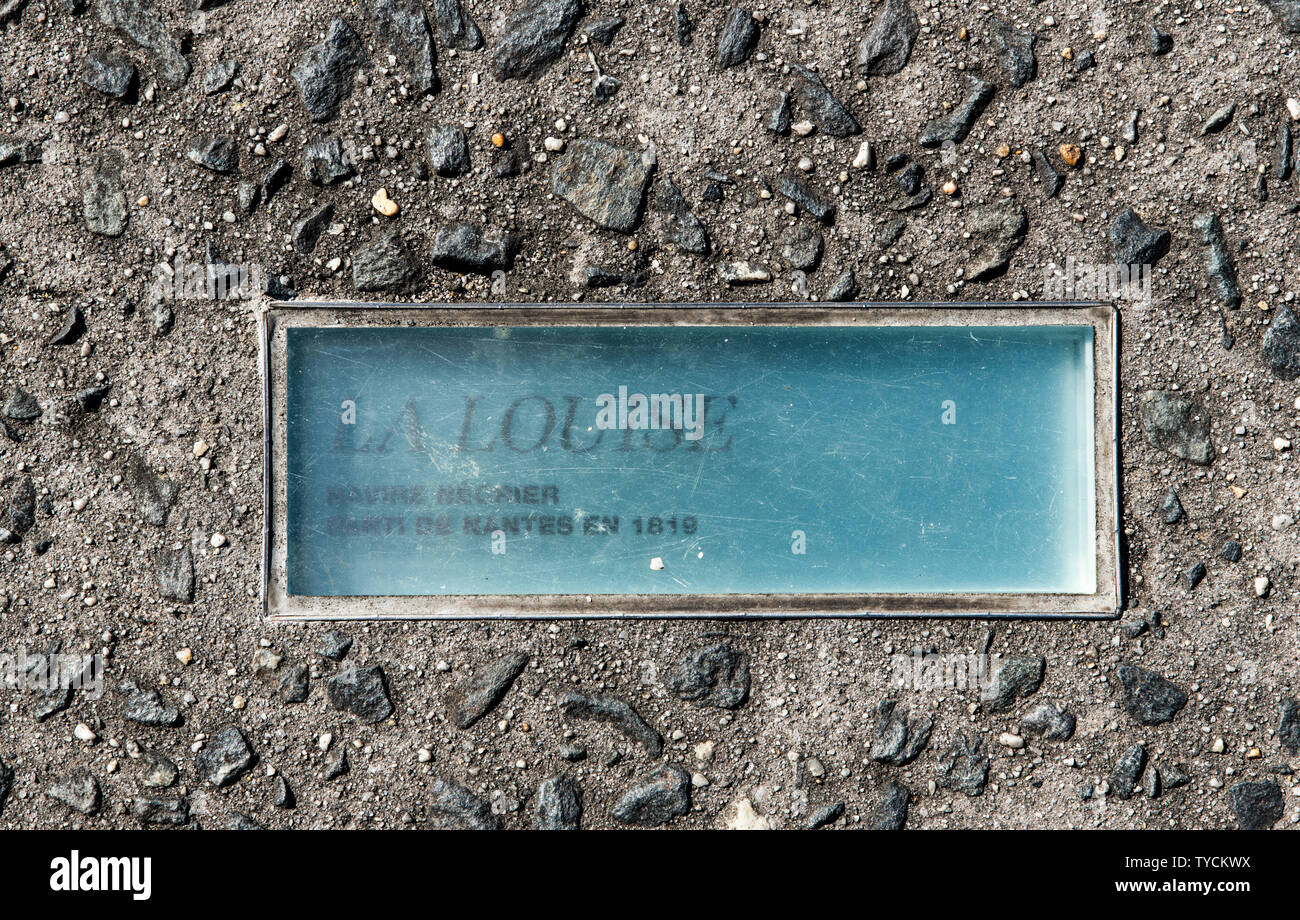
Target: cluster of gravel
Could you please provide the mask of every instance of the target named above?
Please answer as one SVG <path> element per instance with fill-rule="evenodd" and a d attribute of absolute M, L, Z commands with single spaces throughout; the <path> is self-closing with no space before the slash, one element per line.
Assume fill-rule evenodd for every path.
<path fill-rule="evenodd" d="M 1 5 L 0 252 L 0 653 L 103 654 L 105 694 L 0 688 L 0 826 L 465 827 L 1278 827 L 1300 823 L 1296 562 L 1300 501 L 1290 457 L 1300 415 L 1300 325 L 1294 310 L 1295 123 L 1300 117 L 1300 2 L 1107 6 L 1014 0 L 993 10 L 950 0 L 891 0 L 865 5 L 586 0 L 367 0 L 355 6 L 258 0 L 12 0 Z M 1051 296 L 1051 266 L 1150 265 L 1149 299 L 1122 289 L 1121 445 L 1128 610 L 1110 622 L 709 621 L 266 624 L 259 610 L 261 425 L 255 311 L 264 297 L 452 302 L 1031 300 Z M 899 687 L 899 663 L 992 653 L 997 665 L 983 686 Z M 251 286 L 222 294 L 223 264 L 247 267 Z"/>

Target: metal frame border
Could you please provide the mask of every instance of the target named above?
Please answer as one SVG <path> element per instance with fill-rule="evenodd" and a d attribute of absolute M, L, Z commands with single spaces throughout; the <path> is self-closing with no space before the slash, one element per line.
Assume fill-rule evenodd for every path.
<path fill-rule="evenodd" d="M 792 302 L 632 303 L 610 304 L 383 303 L 351 301 L 264 301 L 258 310 L 263 432 L 263 498 L 261 596 L 263 615 L 271 622 L 337 621 L 627 619 L 944 619 L 1081 620 L 1116 619 L 1122 614 L 1125 592 L 1125 557 L 1122 536 L 1122 486 L 1120 444 L 1120 313 L 1113 304 L 1092 301 L 934 302 L 855 302 L 835 306 Z M 277 597 L 287 598 L 282 585 L 272 583 L 275 505 L 273 394 L 272 390 L 274 314 L 314 311 L 358 312 L 391 311 L 461 314 L 524 313 L 538 325 L 548 325 L 545 313 L 625 311 L 633 315 L 647 311 L 796 312 L 818 313 L 868 311 L 875 309 L 912 311 L 1043 310 L 1104 310 L 1110 327 L 1112 423 L 1108 450 L 1100 450 L 1105 433 L 1094 428 L 1094 450 L 1111 459 L 1113 531 L 1105 542 L 1100 526 L 1097 532 L 1099 574 L 1105 559 L 1103 546 L 1109 549 L 1114 582 L 1091 595 L 911 594 L 759 595 L 432 595 L 389 597 L 306 598 L 348 610 L 276 610 Z M 1070 611 L 997 609 L 982 610 L 967 601 L 1036 600 L 1043 606 L 1062 598 L 1097 600 L 1102 608 Z M 420 603 L 424 609 L 413 613 L 384 613 L 385 602 Z M 840 609 L 781 608 L 782 602 L 826 606 Z M 865 609 L 862 602 L 873 598 L 886 603 L 881 609 Z M 1093 481 L 1100 484 L 1106 471 L 1098 464 Z M 1101 398 L 1093 393 L 1094 420 Z M 376 610 L 354 609 L 367 603 Z M 588 605 L 606 609 L 585 610 Z"/>

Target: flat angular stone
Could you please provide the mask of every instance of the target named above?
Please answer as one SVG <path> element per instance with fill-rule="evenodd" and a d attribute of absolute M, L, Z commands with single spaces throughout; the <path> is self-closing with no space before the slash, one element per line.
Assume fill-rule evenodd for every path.
<path fill-rule="evenodd" d="M 334 205 L 330 201 L 310 212 L 295 222 L 291 230 L 291 238 L 294 249 L 304 254 L 312 254 L 322 234 L 329 225 L 334 215 Z"/>
<path fill-rule="evenodd" d="M 782 92 L 766 118 L 764 123 L 767 130 L 774 134 L 785 135 L 790 132 L 792 119 L 792 95 L 788 92 Z"/>
<path fill-rule="evenodd" d="M 1018 88 L 1022 87 L 1036 76 L 1037 70 L 1035 54 L 1036 35 L 1030 30 L 1016 30 L 1003 21 L 995 21 L 993 31 L 999 50 L 1003 68 L 1011 85 Z"/>
<path fill-rule="evenodd" d="M 945 115 L 939 116 L 931 120 L 922 133 L 919 142 L 922 147 L 933 148 L 949 143 L 956 144 L 964 140 L 984 109 L 996 94 L 996 87 L 990 83 L 973 77 L 969 78 L 967 95 L 961 103 Z"/>
<path fill-rule="evenodd" d="M 652 199 L 654 209 L 662 218 L 662 233 L 665 241 L 687 252 L 699 255 L 708 254 L 710 247 L 708 232 L 701 221 L 690 209 L 677 186 L 667 177 L 655 183 Z"/>
<path fill-rule="evenodd" d="M 779 177 L 776 184 L 777 191 L 791 201 L 801 209 L 820 221 L 829 222 L 833 219 L 836 209 L 835 203 L 827 199 L 808 182 L 795 174 L 787 172 Z"/>
<path fill-rule="evenodd" d="M 116 691 L 125 698 L 123 715 L 129 721 L 144 725 L 159 727 L 174 727 L 181 723 L 180 713 L 177 708 L 166 703 L 158 690 L 154 688 L 142 688 L 130 680 L 119 683 Z"/>
<path fill-rule="evenodd" d="M 1110 229 L 1110 233 L 1114 262 L 1122 266 L 1154 265 L 1169 251 L 1171 238 L 1168 230 L 1148 228 L 1132 208 L 1125 210 L 1116 217 Z"/>
<path fill-rule="evenodd" d="M 565 691 L 556 699 L 565 718 L 597 721 L 612 725 L 633 741 L 642 745 L 650 756 L 656 758 L 663 753 L 663 737 L 643 719 L 630 704 L 618 697 L 604 694 L 586 694 L 575 691 Z"/>
<path fill-rule="evenodd" d="M 1285 807 L 1280 787 L 1274 780 L 1245 782 L 1234 785 L 1229 791 L 1229 798 L 1232 809 L 1243 829 L 1250 830 L 1269 830 L 1285 815 Z"/>
<path fill-rule="evenodd" d="M 241 65 L 238 60 L 220 60 L 204 73 L 202 80 L 203 92 L 208 95 L 215 95 L 228 89 L 240 73 Z"/>
<path fill-rule="evenodd" d="M 275 793 L 272 801 L 275 806 L 279 808 L 288 809 L 295 807 L 296 803 L 296 798 L 291 787 L 282 775 L 276 775 Z"/>
<path fill-rule="evenodd" d="M 1275 311 L 1271 323 L 1262 340 L 1262 357 L 1274 376 L 1285 381 L 1290 381 L 1300 377 L 1300 320 L 1286 303 L 1280 303 Z"/>
<path fill-rule="evenodd" d="M 1059 173 L 1040 149 L 1035 149 L 1032 156 L 1036 177 L 1043 189 L 1044 198 L 1054 198 L 1064 185 L 1064 177 Z"/>
<path fill-rule="evenodd" d="M 538 78 L 561 54 L 567 41 L 584 11 L 583 0 L 532 0 L 507 19 L 494 44 L 491 67 L 497 80 L 530 80 Z"/>
<path fill-rule="evenodd" d="M 292 175 L 292 168 L 285 160 L 277 160 L 263 177 L 260 183 L 262 201 L 269 204 L 276 192 L 286 184 Z"/>
<path fill-rule="evenodd" d="M 111 237 L 121 236 L 128 223 L 126 196 L 122 186 L 119 156 L 100 157 L 87 174 L 82 194 L 83 216 L 87 229 L 96 234 Z"/>
<path fill-rule="evenodd" d="M 637 784 L 624 794 L 613 810 L 612 817 L 623 824 L 652 827 L 660 826 L 690 811 L 691 789 L 690 777 L 684 769 L 674 765 L 660 765 L 640 779 Z"/>
<path fill-rule="evenodd" d="M 414 255 L 398 231 L 391 231 L 355 252 L 352 257 L 353 282 L 358 291 L 373 292 L 408 292 L 418 289 L 423 280 L 423 273 Z"/>
<path fill-rule="evenodd" d="M 283 703 L 290 704 L 304 702 L 310 694 L 310 671 L 306 666 L 300 663 L 295 663 L 287 666 L 279 682 L 277 694 Z"/>
<path fill-rule="evenodd" d="M 1122 687 L 1124 707 L 1131 717 L 1140 724 L 1147 725 L 1163 724 L 1172 721 L 1188 701 L 1187 694 L 1160 674 L 1121 663 L 1116 672 Z"/>
<path fill-rule="evenodd" d="M 412 87 L 418 94 L 433 93 L 440 89 L 436 67 L 436 52 L 427 16 L 421 0 L 374 0 L 370 8 L 371 20 L 380 39 L 392 49 L 410 77 Z"/>
<path fill-rule="evenodd" d="M 469 172 L 471 167 L 467 140 L 463 130 L 454 126 L 437 126 L 429 130 L 427 138 L 427 147 L 430 166 L 437 175 L 446 178 L 458 177 Z"/>
<path fill-rule="evenodd" d="M 1287 180 L 1296 166 L 1293 138 L 1289 120 L 1284 119 L 1279 123 L 1271 167 L 1272 176 L 1280 181 Z"/>
<path fill-rule="evenodd" d="M 1109 780 L 1111 793 L 1121 800 L 1129 799 L 1137 787 L 1146 763 L 1146 752 L 1144 744 L 1138 743 L 1129 748 L 1118 760 Z"/>
<path fill-rule="evenodd" d="M 320 655 L 334 661 L 341 661 L 351 649 L 353 642 L 351 638 L 335 630 L 331 630 L 323 636 L 317 650 Z"/>
<path fill-rule="evenodd" d="M 242 733 L 233 726 L 221 730 L 207 739 L 203 748 L 195 755 L 195 766 L 200 775 L 214 786 L 223 787 L 236 781 L 252 768 L 255 758 Z"/>
<path fill-rule="evenodd" d="M 1048 740 L 1068 740 L 1073 736 L 1076 726 L 1076 716 L 1053 703 L 1042 703 L 1035 707 L 1022 717 L 1021 726 L 1025 733 Z"/>
<path fill-rule="evenodd" d="M 350 772 L 350 764 L 346 749 L 340 746 L 331 749 L 325 756 L 322 777 L 327 783 Z"/>
<path fill-rule="evenodd" d="M 47 795 L 83 815 L 92 815 L 99 811 L 102 799 L 98 782 L 88 771 L 80 770 L 55 780 L 47 789 Z"/>
<path fill-rule="evenodd" d="M 722 68 L 730 68 L 742 64 L 748 60 L 757 44 L 760 36 L 759 25 L 750 12 L 742 8 L 732 7 L 728 13 L 720 33 L 717 57 L 717 65 Z"/>
<path fill-rule="evenodd" d="M 1174 393 L 1150 390 L 1142 392 L 1139 402 L 1139 417 L 1148 442 L 1154 447 L 1196 464 L 1207 465 L 1213 460 L 1214 450 L 1210 438 L 1210 424 L 1208 414 L 1204 408 Z"/>
<path fill-rule="evenodd" d="M 1204 136 L 1220 132 L 1232 122 L 1236 108 L 1236 103 L 1232 102 L 1224 105 L 1212 113 L 1203 125 L 1200 134 Z"/>
<path fill-rule="evenodd" d="M 187 799 L 162 799 L 150 797 L 138 797 L 133 800 L 131 807 L 131 815 L 143 825 L 181 826 L 189 822 L 189 804 Z"/>
<path fill-rule="evenodd" d="M 974 797 L 982 795 L 987 781 L 990 760 L 983 750 L 983 740 L 979 738 L 970 739 L 964 734 L 959 734 L 951 746 L 940 759 L 938 767 L 938 786 Z"/>
<path fill-rule="evenodd" d="M 157 577 L 160 594 L 165 598 L 185 603 L 192 602 L 194 595 L 194 566 L 192 553 L 187 547 L 180 550 L 165 549 L 159 554 L 157 566 Z"/>
<path fill-rule="evenodd" d="M 78 391 L 75 396 L 78 407 L 85 412 L 97 412 L 103 402 L 111 392 L 111 385 L 106 384 L 101 386 L 86 388 Z"/>
<path fill-rule="evenodd" d="M 464 11 L 460 0 L 432 0 L 433 16 L 439 39 L 447 47 L 462 50 L 477 50 L 483 46 L 483 37 L 481 31 L 471 18 Z"/>
<path fill-rule="evenodd" d="M 1281 711 L 1277 734 L 1281 746 L 1291 754 L 1300 754 L 1300 704 L 1293 698 L 1287 697 L 1282 700 L 1280 707 Z"/>
<path fill-rule="evenodd" d="M 73 344 L 86 332 L 86 327 L 84 314 L 80 308 L 74 305 L 65 312 L 63 322 L 59 329 L 49 340 L 49 344 L 56 346 L 64 346 Z"/>
<path fill-rule="evenodd" d="M 307 144 L 304 149 L 303 168 L 305 177 L 315 185 L 330 185 L 341 181 L 354 174 L 354 163 L 339 137 L 332 134 L 317 139 Z"/>
<path fill-rule="evenodd" d="M 128 456 L 123 469 L 123 478 L 129 492 L 134 499 L 141 515 L 147 523 L 157 526 L 165 525 L 171 507 L 178 492 L 178 487 L 174 482 L 155 473 L 139 455 L 133 453 Z"/>
<path fill-rule="evenodd" d="M 551 185 L 554 193 L 568 202 L 577 210 L 600 227 L 622 233 L 632 233 L 640 223 L 646 194 L 653 171 L 653 164 L 647 164 L 639 152 L 616 147 L 601 141 L 578 140 L 571 143 L 563 156 L 554 166 Z"/>
<path fill-rule="evenodd" d="M 1001 712 L 1012 708 L 1018 700 L 1026 698 L 1037 691 L 1043 680 L 1045 668 L 1045 659 L 1040 656 L 1017 656 L 1009 659 L 1001 664 L 993 676 L 992 683 L 981 693 L 981 700 L 990 712 Z"/>
<path fill-rule="evenodd" d="M 99 18 L 105 25 L 121 33 L 145 50 L 161 81 L 168 86 L 179 87 L 188 79 L 191 67 L 183 52 L 183 45 L 179 37 L 163 23 L 161 14 L 155 6 L 143 0 L 99 0 L 97 5 Z"/>
<path fill-rule="evenodd" d="M 512 266 L 521 242 L 519 235 L 494 231 L 485 232 L 477 226 L 466 223 L 454 223 L 443 227 L 436 234 L 431 252 L 433 265 L 456 272 L 472 272 L 485 275 L 489 275 L 496 271 L 508 271 Z"/>
<path fill-rule="evenodd" d="M 893 831 L 902 830 L 905 826 L 912 793 L 906 786 L 895 780 L 891 780 L 887 785 L 878 802 L 864 818 L 862 826 L 863 830 Z"/>
<path fill-rule="evenodd" d="M 499 817 L 492 812 L 490 803 L 464 787 L 436 777 L 431 788 L 432 797 L 430 805 L 430 826 L 435 829 L 496 830 L 502 826 Z"/>
<path fill-rule="evenodd" d="M 1008 268 L 1012 254 L 1022 244 L 1027 232 L 1028 224 L 1025 209 L 1014 199 L 1004 199 L 969 209 L 966 221 L 967 232 L 979 246 L 965 267 L 964 274 L 968 281 L 985 281 L 1001 276 Z"/>
<path fill-rule="evenodd" d="M 845 811 L 845 806 L 843 802 L 837 802 L 819 808 L 810 813 L 805 825 L 807 830 L 817 830 L 830 824 L 842 817 Z"/>
<path fill-rule="evenodd" d="M 238 148 L 233 138 L 225 136 L 212 136 L 202 135 L 192 138 L 189 142 L 186 155 L 191 162 L 217 173 L 229 173 L 238 166 Z"/>
<path fill-rule="evenodd" d="M 883 76 L 897 73 L 906 65 L 919 32 L 919 21 L 907 0 L 887 0 L 883 8 L 875 20 L 870 30 L 859 46 L 858 55 L 858 66 L 870 76 Z"/>
<path fill-rule="evenodd" d="M 539 830 L 579 830 L 583 810 L 580 790 L 570 778 L 559 776 L 553 776 L 544 780 L 539 786 L 536 797 L 534 827 Z"/>
<path fill-rule="evenodd" d="M 90 55 L 85 59 L 80 79 L 84 84 L 101 93 L 116 99 L 123 99 L 131 93 L 136 84 L 137 72 L 134 64 L 125 58 L 96 55 Z"/>
<path fill-rule="evenodd" d="M 1161 773 L 1158 767 L 1153 764 L 1149 764 L 1143 774 L 1141 784 L 1142 790 L 1149 798 L 1154 799 L 1158 798 L 1163 790 Z"/>
<path fill-rule="evenodd" d="M 892 700 L 882 700 L 877 707 L 877 719 L 874 738 L 871 745 L 869 754 L 872 760 L 894 766 L 904 766 L 917 758 L 928 746 L 934 723 L 932 716 L 924 715 L 915 719 L 909 718 L 908 710 Z"/>
<path fill-rule="evenodd" d="M 11 532 L 20 537 L 27 533 L 35 525 L 36 505 L 36 493 L 34 483 L 30 476 L 23 476 L 18 479 L 9 492 L 7 506 L 5 510 L 4 520 Z"/>
<path fill-rule="evenodd" d="M 7 394 L 2 410 L 6 417 L 19 421 L 31 421 L 40 417 L 43 413 L 39 401 L 30 393 L 20 387 L 15 387 Z"/>
<path fill-rule="evenodd" d="M 637 287 L 644 283 L 645 277 L 643 273 L 631 272 L 620 272 L 597 265 L 589 264 L 583 267 L 583 277 L 588 288 L 602 288 L 623 285 L 630 287 Z"/>
<path fill-rule="evenodd" d="M 388 695 L 386 680 L 383 670 L 377 665 L 342 671 L 327 680 L 327 691 L 330 703 L 336 709 L 348 712 L 369 723 L 379 722 L 389 717 L 393 712 L 393 706 Z"/>
<path fill-rule="evenodd" d="M 723 642 L 690 652 L 680 660 L 667 680 L 668 687 L 679 698 L 715 708 L 734 709 L 740 706 L 747 700 L 750 688 L 749 658 L 747 653 Z"/>
<path fill-rule="evenodd" d="M 364 46 L 352 27 L 339 18 L 330 23 L 326 37 L 308 50 L 298 65 L 290 73 L 297 84 L 304 105 L 312 121 L 325 122 L 335 117 L 342 101 L 351 94 L 355 72 L 365 61 Z"/>
<path fill-rule="evenodd" d="M 1162 504 L 1161 510 L 1163 519 L 1166 524 L 1173 524 L 1183 519 L 1185 512 L 1180 500 L 1175 490 L 1170 488 Z"/>
<path fill-rule="evenodd" d="M 846 107 L 834 97 L 819 76 L 812 71 L 798 64 L 791 64 L 791 69 L 798 79 L 800 100 L 805 111 L 823 133 L 833 137 L 845 137 L 861 133 L 860 125 Z"/>
<path fill-rule="evenodd" d="M 527 652 L 512 652 L 501 657 L 481 669 L 461 687 L 448 694 L 448 712 L 452 723 L 462 730 L 469 728 L 496 707 L 526 666 L 529 658 Z"/>
<path fill-rule="evenodd" d="M 592 41 L 604 45 L 609 44 L 626 23 L 626 18 L 620 15 L 590 23 L 582 28 L 582 32 Z"/>
<path fill-rule="evenodd" d="M 845 302 L 855 300 L 860 290 L 853 268 L 847 268 L 839 275 L 827 290 L 823 298 L 827 302 Z"/>

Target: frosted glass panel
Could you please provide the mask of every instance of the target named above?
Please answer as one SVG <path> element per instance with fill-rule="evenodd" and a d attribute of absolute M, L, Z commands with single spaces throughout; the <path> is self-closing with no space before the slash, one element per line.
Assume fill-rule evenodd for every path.
<path fill-rule="evenodd" d="M 1092 326 L 957 327 L 655 326 L 296 328 L 286 330 L 287 588 L 294 595 L 976 593 L 1091 593 L 1096 589 Z"/>

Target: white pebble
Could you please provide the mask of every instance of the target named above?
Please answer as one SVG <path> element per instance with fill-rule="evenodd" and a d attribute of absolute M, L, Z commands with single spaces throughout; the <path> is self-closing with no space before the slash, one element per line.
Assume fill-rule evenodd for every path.
<path fill-rule="evenodd" d="M 870 141 L 863 141 L 860 145 L 857 154 L 851 164 L 854 168 L 861 169 L 870 168 L 874 161 L 874 152 Z"/>

